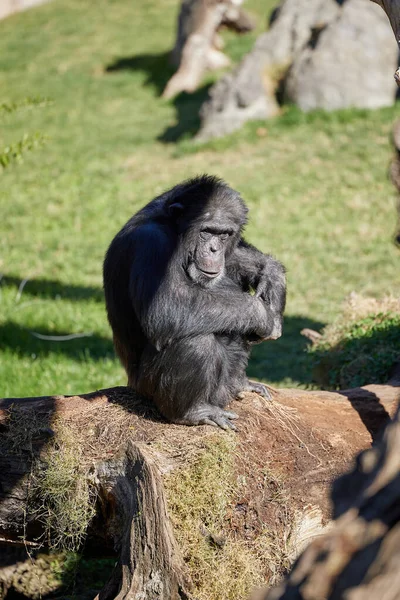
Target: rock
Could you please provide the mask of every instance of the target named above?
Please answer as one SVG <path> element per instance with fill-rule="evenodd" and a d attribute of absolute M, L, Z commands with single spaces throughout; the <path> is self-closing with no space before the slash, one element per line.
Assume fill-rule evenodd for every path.
<path fill-rule="evenodd" d="M 274 13 L 269 31 L 259 36 L 252 51 L 244 59 L 234 72 L 225 76 L 210 89 L 210 96 L 201 109 L 202 126 L 197 138 L 201 140 L 222 136 L 239 128 L 249 120 L 269 118 L 279 113 L 279 107 L 275 95 L 277 82 L 289 67 L 295 56 L 307 43 L 311 36 L 313 28 L 322 26 L 330 22 L 338 15 L 340 8 L 335 0 L 285 0 Z"/>
<path fill-rule="evenodd" d="M 392 105 L 395 99 L 396 89 L 393 73 L 397 67 L 397 47 L 387 17 L 380 7 L 364 0 L 346 0 L 338 17 L 327 27 L 321 30 L 315 40 L 302 50 L 295 60 L 287 76 L 284 95 L 306 112 L 318 108 L 329 110 L 351 107 L 368 108 L 372 109 Z"/>
<path fill-rule="evenodd" d="M 211 88 L 209 98 L 202 106 L 200 112 L 202 123 L 197 139 L 202 140 L 222 136 L 239 128 L 249 120 L 270 118 L 280 113 L 275 91 L 280 83 L 285 98 L 297 104 L 304 110 L 319 108 L 330 110 L 352 106 L 374 108 L 394 104 L 396 89 L 392 74 L 397 65 L 397 48 L 386 16 L 380 7 L 366 0 L 285 0 L 274 13 L 270 29 L 259 37 L 254 47 L 234 72 L 225 76 Z"/>

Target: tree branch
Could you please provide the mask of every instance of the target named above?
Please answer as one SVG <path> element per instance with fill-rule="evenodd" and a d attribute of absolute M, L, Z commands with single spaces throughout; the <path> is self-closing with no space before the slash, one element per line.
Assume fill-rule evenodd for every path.
<path fill-rule="evenodd" d="M 400 2 L 397 0 L 371 0 L 381 6 L 384 11 L 387 15 L 389 19 L 395 38 L 400 50 Z M 400 86 L 400 67 L 395 71 L 394 77 L 398 86 Z"/>

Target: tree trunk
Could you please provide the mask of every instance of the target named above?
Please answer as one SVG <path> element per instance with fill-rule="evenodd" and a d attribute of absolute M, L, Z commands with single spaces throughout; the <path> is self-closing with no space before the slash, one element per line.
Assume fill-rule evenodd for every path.
<path fill-rule="evenodd" d="M 329 487 L 336 476 L 348 467 L 355 453 L 369 446 L 380 428 L 394 412 L 400 395 L 399 382 L 395 377 L 387 386 L 373 385 L 339 393 L 286 390 L 275 391 L 271 402 L 249 393 L 243 401 L 233 403 L 240 417 L 236 434 L 228 433 L 205 426 L 192 428 L 165 423 L 148 403 L 144 403 L 130 389 L 121 387 L 70 397 L 63 396 L 0 400 L 0 540 L 3 548 L 20 544 L 28 548 L 45 547 L 53 534 L 50 529 L 43 540 L 43 515 L 38 516 L 42 505 L 50 507 L 43 474 L 52 470 L 52 457 L 59 461 L 71 441 L 83 479 L 90 485 L 90 497 L 95 497 L 95 515 L 88 524 L 86 546 L 92 548 L 115 549 L 119 558 L 110 580 L 98 594 L 99 600 L 110 598 L 177 599 L 190 597 L 203 582 L 193 563 L 186 565 L 188 551 L 180 531 L 178 544 L 176 534 L 179 523 L 174 516 L 176 498 L 170 490 L 170 477 L 185 478 L 190 467 L 211 449 L 229 441 L 229 453 L 216 461 L 215 485 L 224 478 L 222 460 L 232 461 L 232 485 L 236 486 L 228 500 L 222 526 L 222 544 L 207 522 L 198 524 L 208 542 L 214 547 L 238 543 L 250 554 L 259 554 L 258 541 L 267 531 L 271 541 L 271 555 L 250 583 L 273 582 L 311 539 L 320 533 L 330 518 Z M 11 588 L 10 562 L 0 560 L 0 588 Z M 277 540 L 288 540 L 278 557 Z M 56 521 L 56 534 L 62 530 L 61 521 Z M 74 482 L 74 496 L 82 489 Z M 196 499 L 188 498 L 188 511 Z"/>
<path fill-rule="evenodd" d="M 96 469 L 96 477 L 99 482 L 99 491 L 102 498 L 112 498 L 112 504 L 118 513 L 118 545 L 120 549 L 119 560 L 110 580 L 97 597 L 100 600 L 134 598 L 140 597 L 147 598 L 178 600 L 189 598 L 186 592 L 185 571 L 167 513 L 162 483 L 159 472 L 150 459 L 133 442 L 129 441 L 127 449 L 121 458 L 99 464 Z"/>
<path fill-rule="evenodd" d="M 228 66 L 230 62 L 227 56 L 222 52 L 223 42 L 217 32 L 223 26 L 234 30 L 239 33 L 250 31 L 254 26 L 252 20 L 239 6 L 243 0 L 183 0 L 178 19 L 176 43 L 171 56 L 172 63 L 177 67 L 177 71 L 168 82 L 162 96 L 169 99 L 183 91 L 194 92 L 200 84 L 202 78 L 207 70 L 217 69 Z"/>

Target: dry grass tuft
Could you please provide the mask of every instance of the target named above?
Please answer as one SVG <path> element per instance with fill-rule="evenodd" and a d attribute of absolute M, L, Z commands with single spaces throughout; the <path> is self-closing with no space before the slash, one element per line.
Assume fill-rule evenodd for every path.
<path fill-rule="evenodd" d="M 185 562 L 188 564 L 194 585 L 194 594 L 198 600 L 208 600 L 213 597 L 222 600 L 237 600 L 247 597 L 250 589 L 255 585 L 261 585 L 264 581 L 265 566 L 261 557 L 243 540 L 235 539 L 235 535 L 227 528 L 227 511 L 235 496 L 237 487 L 234 470 L 235 449 L 237 442 L 235 436 L 222 436 L 215 434 L 204 442 L 202 453 L 186 469 L 170 475 L 166 480 L 166 488 L 169 511 L 179 545 L 183 550 Z"/>
<path fill-rule="evenodd" d="M 260 399 L 263 403 L 263 409 L 264 413 L 268 414 L 268 418 L 276 421 L 278 426 L 289 431 L 293 431 L 294 429 L 298 428 L 297 424 L 299 420 L 298 412 L 295 408 L 287 406 L 275 401 L 274 399 L 269 400 L 262 398 Z"/>
<path fill-rule="evenodd" d="M 72 428 L 55 422 L 56 437 L 47 449 L 43 461 L 38 462 L 32 473 L 32 500 L 35 500 L 35 508 L 36 518 L 44 524 L 44 536 L 50 548 L 68 551 L 76 551 L 80 549 L 85 539 L 88 526 L 95 513 L 95 504 L 96 496 L 89 480 L 87 470 L 83 456 L 82 446 Z"/>
<path fill-rule="evenodd" d="M 345 300 L 343 304 L 343 308 L 340 316 L 331 324 L 324 329 L 322 342 L 327 343 L 333 346 L 340 342 L 343 335 L 343 328 L 354 322 L 365 319 L 366 317 L 383 314 L 400 314 L 400 298 L 389 295 L 379 299 L 371 297 L 365 297 L 353 291 Z"/>

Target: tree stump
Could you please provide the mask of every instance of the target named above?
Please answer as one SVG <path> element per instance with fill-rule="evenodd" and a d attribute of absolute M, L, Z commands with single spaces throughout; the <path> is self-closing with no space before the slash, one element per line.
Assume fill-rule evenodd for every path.
<path fill-rule="evenodd" d="M 212 70 L 228 66 L 230 62 L 228 58 L 222 51 L 223 41 L 218 32 L 222 26 L 231 29 L 240 34 L 251 30 L 255 27 L 252 20 L 241 8 L 242 0 L 183 0 L 181 6 L 178 19 L 176 41 L 171 57 L 172 63 L 177 67 L 177 71 L 168 82 L 162 96 L 169 99 L 183 91 L 194 92 L 200 84 L 202 78 L 207 70 Z"/>
<path fill-rule="evenodd" d="M 20 564 L 4 559 L 5 549 L 19 546 L 30 551 L 72 540 L 79 544 L 86 535 L 86 547 L 116 552 L 117 563 L 109 581 L 98 593 L 99 600 L 136 598 L 166 600 L 196 597 L 246 598 L 252 587 L 277 582 L 306 544 L 321 533 L 331 517 L 329 494 L 331 482 L 350 465 L 356 453 L 369 446 L 379 430 L 394 413 L 400 396 L 399 380 L 395 377 L 387 386 L 373 385 L 338 393 L 291 390 L 274 391 L 272 402 L 251 393 L 232 404 L 240 417 L 237 432 L 229 433 L 206 426 L 188 427 L 165 423 L 148 402 L 141 400 L 130 388 L 120 387 L 69 397 L 62 396 L 0 400 L 0 538 L 1 546 L 0 587 L 5 595 Z M 81 496 L 88 500 L 85 513 L 77 502 Z"/>

